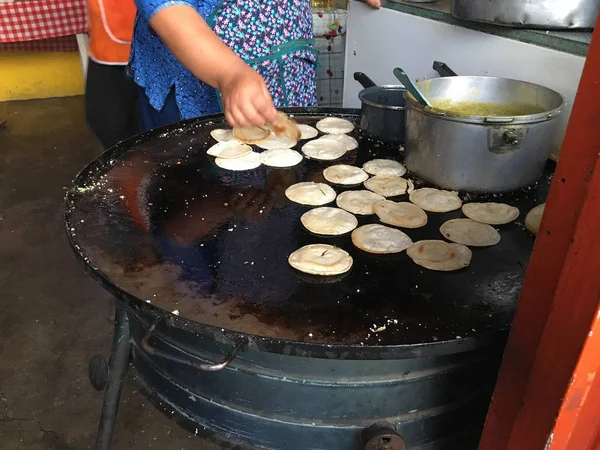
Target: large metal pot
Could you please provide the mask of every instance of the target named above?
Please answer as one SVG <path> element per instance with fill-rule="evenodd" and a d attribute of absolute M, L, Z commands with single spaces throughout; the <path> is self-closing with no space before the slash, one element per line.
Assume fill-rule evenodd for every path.
<path fill-rule="evenodd" d="M 417 85 L 435 108 L 424 107 L 411 96 L 407 94 L 405 148 L 405 164 L 410 171 L 421 178 L 443 188 L 477 193 L 492 192 L 509 192 L 532 184 L 540 178 L 549 155 L 555 148 L 558 128 L 554 124 L 564 105 L 564 99 L 559 93 L 538 85 L 521 81 L 500 78 L 467 76 L 458 76 L 421 81 Z M 533 107 L 540 109 L 539 113 L 506 117 L 468 115 L 448 113 L 434 106 L 449 100 L 463 105 L 498 104 L 527 109 Z"/>
<path fill-rule="evenodd" d="M 559 29 L 568 28 L 594 28 L 600 9 L 600 0 L 496 0 L 492 1 L 472 0 L 453 0 L 452 9 L 452 15 L 462 19 L 514 27 L 547 28 Z"/>
<path fill-rule="evenodd" d="M 384 142 L 401 144 L 404 143 L 405 120 L 405 94 L 406 90 L 402 85 L 379 86 L 374 83 L 371 79 L 361 72 L 355 72 L 354 77 L 364 88 L 358 95 L 361 102 L 361 111 L 360 128 L 369 135 L 376 139 Z"/>

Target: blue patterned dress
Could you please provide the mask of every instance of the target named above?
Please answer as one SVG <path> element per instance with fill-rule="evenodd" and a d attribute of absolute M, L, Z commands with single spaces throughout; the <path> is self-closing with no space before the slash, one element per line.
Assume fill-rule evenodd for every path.
<path fill-rule="evenodd" d="M 143 91 L 150 105 L 160 112 L 170 95 L 174 96 L 181 119 L 192 118 L 221 111 L 219 94 L 214 89 L 196 78 L 175 59 L 149 25 L 150 18 L 163 8 L 176 4 L 183 4 L 194 8 L 216 33 L 218 37 L 264 78 L 277 107 L 286 106 L 316 106 L 316 69 L 317 55 L 312 44 L 312 18 L 309 0 L 136 0 L 138 15 L 136 22 L 129 69 L 130 74 Z"/>

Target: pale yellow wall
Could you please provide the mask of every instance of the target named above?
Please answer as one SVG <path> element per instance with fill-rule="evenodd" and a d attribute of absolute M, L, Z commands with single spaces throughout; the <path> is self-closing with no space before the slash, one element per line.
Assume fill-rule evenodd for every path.
<path fill-rule="evenodd" d="M 16 100 L 81 95 L 84 91 L 84 85 L 78 52 L 12 52 L 0 52 L 0 101 Z"/>

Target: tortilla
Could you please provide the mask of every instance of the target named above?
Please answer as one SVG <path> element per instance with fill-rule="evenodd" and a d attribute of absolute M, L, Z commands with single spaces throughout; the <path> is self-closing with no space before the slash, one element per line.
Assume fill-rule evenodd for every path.
<path fill-rule="evenodd" d="M 337 193 L 328 185 L 323 183 L 307 182 L 300 182 L 288 187 L 285 192 L 287 198 L 292 201 L 303 205 L 314 206 L 321 206 L 330 203 L 335 200 Z"/>
<path fill-rule="evenodd" d="M 295 251 L 289 256 L 288 261 L 291 267 L 302 272 L 314 275 L 325 276 L 339 275 L 349 271 L 352 267 L 353 261 L 352 257 L 344 250 L 327 244 L 312 244 L 303 247 Z"/>
<path fill-rule="evenodd" d="M 464 204 L 462 208 L 463 214 L 470 219 L 475 221 L 492 225 L 500 225 L 509 223 L 515 220 L 519 217 L 520 212 L 518 208 L 506 204 L 500 203 L 489 202 L 487 203 L 472 203 Z"/>
<path fill-rule="evenodd" d="M 374 159 L 367 162 L 363 165 L 363 170 L 372 175 L 392 175 L 401 176 L 405 174 L 407 170 L 402 164 L 397 161 L 388 159 Z"/>
<path fill-rule="evenodd" d="M 320 235 L 333 236 L 342 235 L 350 232 L 358 226 L 358 221 L 354 215 L 342 209 L 331 207 L 321 207 L 310 210 L 301 216 L 301 222 L 308 231 Z"/>
<path fill-rule="evenodd" d="M 413 242 L 410 237 L 401 231 L 387 226 L 376 224 L 369 224 L 359 227 L 353 231 L 351 236 L 353 244 L 358 248 L 369 253 L 380 254 L 387 254 L 398 253 L 407 249 Z"/>
<path fill-rule="evenodd" d="M 224 159 L 235 159 L 249 154 L 252 152 L 252 148 L 248 145 L 233 140 L 229 141 L 220 142 L 212 146 L 207 150 L 207 154 L 211 156 L 218 157 Z"/>
<path fill-rule="evenodd" d="M 215 160 L 216 165 L 223 169 L 234 171 L 242 171 L 255 169 L 261 165 L 261 158 L 260 153 L 252 152 L 241 157 L 233 159 L 229 159 L 217 157 Z"/>
<path fill-rule="evenodd" d="M 315 128 L 309 125 L 303 124 L 298 124 L 297 126 L 301 133 L 301 135 L 300 139 L 302 140 L 306 140 L 314 138 L 318 135 L 318 130 Z"/>
<path fill-rule="evenodd" d="M 375 215 L 376 214 L 381 222 L 389 225 L 412 229 L 422 227 L 426 225 L 428 221 L 427 213 L 419 207 L 409 202 L 397 203 L 389 200 L 385 200 L 378 203 L 374 206 Z"/>
<path fill-rule="evenodd" d="M 364 182 L 364 186 L 371 191 L 372 191 L 385 197 L 392 197 L 406 194 L 409 187 L 408 180 L 394 175 L 377 175 Z"/>
<path fill-rule="evenodd" d="M 413 191 L 409 197 L 410 201 L 426 211 L 443 213 L 453 211 L 458 209 L 462 206 L 462 202 L 456 192 L 442 190 L 431 188 L 421 188 Z"/>
<path fill-rule="evenodd" d="M 360 184 L 369 178 L 368 174 L 358 167 L 344 164 L 340 164 L 328 167 L 323 172 L 323 176 L 328 182 L 341 185 L 351 186 Z"/>
<path fill-rule="evenodd" d="M 260 127 L 235 127 L 232 131 L 233 137 L 239 141 L 246 144 L 257 144 L 269 138 L 271 133 L 268 129 Z"/>
<path fill-rule="evenodd" d="M 499 243 L 501 238 L 500 234 L 490 225 L 474 221 L 470 219 L 462 219 L 453 219 L 446 222 L 440 227 L 440 231 L 445 238 L 453 242 L 469 246 L 483 247 L 495 245 Z"/>
<path fill-rule="evenodd" d="M 545 202 L 535 207 L 531 210 L 529 212 L 526 216 L 525 221 L 525 226 L 528 231 L 533 234 L 537 236 L 541 222 L 545 207 Z"/>
<path fill-rule="evenodd" d="M 462 269 L 470 265 L 472 254 L 471 250 L 467 247 L 461 244 L 449 243 L 439 240 L 423 240 L 415 243 L 406 250 L 408 256 L 418 265 L 430 270 L 439 271 L 453 271 Z"/>
<path fill-rule="evenodd" d="M 303 153 L 309 158 L 321 160 L 334 160 L 339 158 L 346 153 L 346 146 L 340 142 L 327 139 L 317 139 L 304 144 L 302 148 Z"/>
<path fill-rule="evenodd" d="M 214 139 L 218 142 L 226 142 L 235 140 L 231 129 L 215 129 L 210 132 L 211 137 Z"/>
<path fill-rule="evenodd" d="M 284 168 L 287 167 L 292 167 L 298 164 L 303 160 L 303 156 L 298 152 L 294 150 L 283 148 L 279 149 L 275 149 L 267 150 L 261 153 L 261 160 L 264 165 L 272 167 Z"/>
<path fill-rule="evenodd" d="M 297 143 L 297 141 L 294 141 L 285 136 L 277 136 L 272 133 L 269 138 L 262 142 L 255 144 L 260 148 L 268 150 L 275 149 L 288 149 L 294 147 Z"/>
<path fill-rule="evenodd" d="M 267 125 L 270 130 L 275 133 L 276 136 L 285 137 L 292 141 L 297 142 L 301 137 L 301 132 L 298 126 L 298 124 L 285 113 L 278 110 L 275 122 L 276 123 Z"/>
<path fill-rule="evenodd" d="M 345 119 L 333 117 L 326 117 L 318 122 L 315 127 L 320 131 L 327 134 L 344 134 L 352 132 L 354 129 L 354 125 L 349 121 Z"/>
<path fill-rule="evenodd" d="M 369 215 L 374 214 L 374 205 L 386 199 L 382 196 L 366 190 L 357 190 L 355 191 L 347 191 L 342 193 L 337 197 L 336 202 L 337 206 L 351 213 L 359 215 Z"/>
<path fill-rule="evenodd" d="M 346 146 L 346 151 L 350 151 L 356 149 L 358 146 L 358 141 L 352 137 L 345 134 L 326 134 L 318 139 L 330 139 L 339 142 Z"/>

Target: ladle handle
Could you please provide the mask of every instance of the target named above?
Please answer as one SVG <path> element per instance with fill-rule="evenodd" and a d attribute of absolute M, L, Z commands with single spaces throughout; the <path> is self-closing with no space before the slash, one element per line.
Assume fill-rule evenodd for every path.
<path fill-rule="evenodd" d="M 355 72 L 354 75 L 354 79 L 360 83 L 365 89 L 368 88 L 377 86 L 377 84 L 373 81 L 365 74 L 361 72 Z"/>
<path fill-rule="evenodd" d="M 399 80 L 418 102 L 425 106 L 431 107 L 430 102 L 424 97 L 417 87 L 410 79 L 406 73 L 400 68 L 394 68 L 393 71 L 394 76 Z"/>
<path fill-rule="evenodd" d="M 248 343 L 248 339 L 244 337 L 239 340 L 221 362 L 214 363 L 212 362 L 206 362 L 195 355 L 189 355 L 189 359 L 184 358 L 161 351 L 150 345 L 150 339 L 157 326 L 165 319 L 165 315 L 160 315 L 151 325 L 143 337 L 141 343 L 143 350 L 152 355 L 174 362 L 190 366 L 202 371 L 206 371 L 213 372 L 225 369 L 235 358 L 240 351 L 245 351 Z"/>
<path fill-rule="evenodd" d="M 457 72 L 456 74 L 446 63 L 438 61 L 434 61 L 433 65 L 433 69 L 437 72 L 438 72 L 441 77 L 450 77 L 457 76 Z"/>

